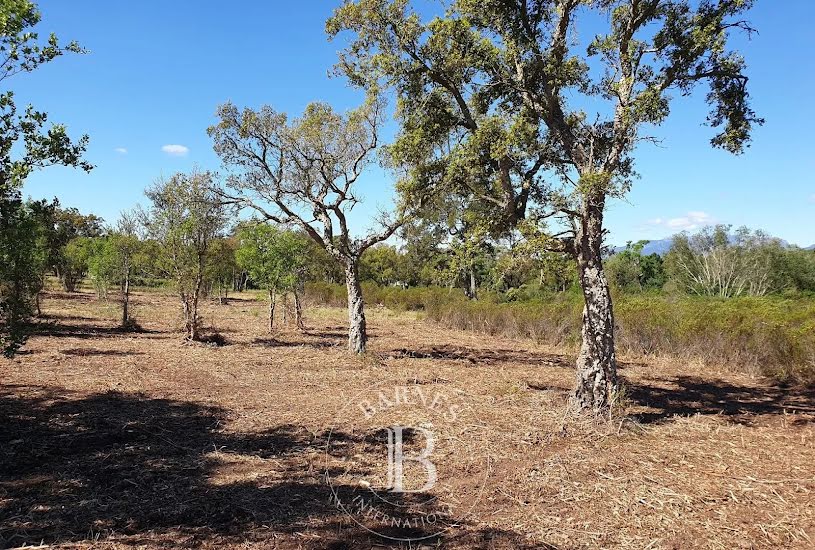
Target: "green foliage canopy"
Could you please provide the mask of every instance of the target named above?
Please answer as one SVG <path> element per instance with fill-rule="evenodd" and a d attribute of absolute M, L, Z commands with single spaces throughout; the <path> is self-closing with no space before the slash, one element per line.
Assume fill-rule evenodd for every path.
<path fill-rule="evenodd" d="M 236 254 L 238 265 L 249 273 L 250 279 L 253 283 L 267 290 L 284 291 L 293 291 L 303 271 L 308 243 L 301 235 L 289 230 L 282 230 L 270 224 L 264 223 L 256 223 L 244 227 L 240 230 L 237 237 L 239 244 Z"/>
<path fill-rule="evenodd" d="M 407 0 L 348 0 L 327 20 L 327 32 L 333 37 L 350 30 L 351 38 L 336 68 L 358 86 L 391 88 L 398 98 L 397 113 L 402 128 L 389 153 L 395 163 L 411 167 L 411 182 L 404 191 L 425 193 L 438 187 L 459 193 L 478 204 L 496 232 L 521 220 L 531 202 L 546 206 L 549 215 L 573 219 L 588 215 L 579 206 L 603 209 L 606 197 L 625 194 L 634 175 L 632 152 L 640 141 L 650 139 L 641 128 L 661 124 L 670 113 L 671 93 L 686 95 L 698 85 L 706 82 L 711 111 L 707 123 L 718 130 L 711 144 L 738 154 L 749 142 L 752 128 L 763 121 L 751 110 L 742 56 L 728 49 L 728 39 L 734 30 L 753 32 L 742 16 L 753 5 L 751 0 L 720 0 L 695 3 L 685 0 L 549 0 L 530 2 L 507 2 L 503 0 L 455 0 L 444 14 L 425 22 Z M 579 24 L 593 18 L 608 21 L 608 27 L 587 44 L 575 46 L 574 36 Z M 599 105 L 595 113 L 586 106 Z"/>
<path fill-rule="evenodd" d="M 74 166 L 88 171 L 93 167 L 82 159 L 88 139 L 85 135 L 74 143 L 68 136 L 64 125 L 55 124 L 46 129 L 48 115 L 29 105 L 22 114 L 17 111 L 13 90 L 0 90 L 0 347 L 5 355 L 12 355 L 22 344 L 25 338 L 24 323 L 30 314 L 32 299 L 41 286 L 43 265 L 37 246 L 38 232 L 34 230 L 37 209 L 22 204 L 20 188 L 25 180 L 34 170 L 53 165 Z M 4 0 L 0 6 L 0 83 L 7 85 L 8 79 L 21 73 L 30 72 L 67 52 L 79 53 L 83 50 L 74 42 L 62 46 L 53 34 L 44 42 L 40 42 L 38 33 L 31 30 L 42 19 L 35 3 L 25 0 Z"/>

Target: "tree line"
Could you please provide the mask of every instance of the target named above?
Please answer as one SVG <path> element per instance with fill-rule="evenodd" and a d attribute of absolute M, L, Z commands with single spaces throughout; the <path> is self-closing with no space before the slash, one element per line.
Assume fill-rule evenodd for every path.
<path fill-rule="evenodd" d="M 108 226 L 96 215 L 84 215 L 74 208 L 62 208 L 56 199 L 52 203 L 28 201 L 25 206 L 38 214 L 29 228 L 34 237 L 28 250 L 32 258 L 26 278 L 34 282 L 30 288 L 39 316 L 42 291 L 49 275 L 56 279 L 64 292 L 76 292 L 80 282 L 87 279 L 100 299 L 108 301 L 110 290 L 115 288 L 121 304 L 121 329 L 139 330 L 138 324 L 131 314 L 130 299 L 132 289 L 137 286 L 170 286 L 177 293 L 182 309 L 186 338 L 199 341 L 201 322 L 199 304 L 202 298 L 211 297 L 224 304 L 230 292 L 252 288 L 267 291 L 270 297 L 269 328 L 271 332 L 277 294 L 293 295 L 297 327 L 303 327 L 302 310 L 303 284 L 308 276 L 321 275 L 316 262 L 326 259 L 315 257 L 308 238 L 303 234 L 258 221 L 243 221 L 236 224 L 226 208 L 212 197 L 209 187 L 211 175 L 206 173 L 177 174 L 166 180 L 159 180 L 145 191 L 150 203 L 149 208 L 124 212 L 115 224 Z"/>
<path fill-rule="evenodd" d="M 306 281 L 344 282 L 345 267 L 302 231 L 268 221 L 237 219 L 235 209 L 225 205 L 214 189 L 212 173 L 191 173 L 158 181 L 145 191 L 151 206 L 123 213 L 117 223 L 108 227 L 100 217 L 60 206 L 59 201 L 27 201 L 26 206 L 32 214 L 31 275 L 37 310 L 48 273 L 57 279 L 65 292 L 73 292 L 81 280 L 88 279 L 100 299 L 107 299 L 110 288 L 117 288 L 122 304 L 121 326 L 126 329 L 137 327 L 129 313 L 130 290 L 135 284 L 146 286 L 169 283 L 179 292 L 188 339 L 200 339 L 198 305 L 202 295 L 226 303 L 230 291 L 260 289 L 268 293 L 270 333 L 279 295 L 285 302 L 292 296 L 296 326 L 303 328 L 303 294 Z M 815 252 L 788 245 L 759 231 L 720 225 L 674 236 L 670 250 L 664 255 L 642 253 L 648 241 L 630 243 L 618 253 L 607 252 L 606 268 L 612 288 L 621 293 L 683 294 L 724 298 L 778 294 L 815 294 Z M 434 227 L 424 221 L 419 228 L 409 223 L 400 230 L 400 245 L 382 243 L 369 247 L 359 256 L 358 279 L 382 286 L 459 288 L 474 301 L 482 290 L 498 295 L 503 302 L 544 299 L 556 293 L 579 291 L 579 282 L 565 254 L 533 249 L 534 241 L 517 235 L 512 241 L 484 240 L 473 246 L 474 238 L 455 233 L 450 227 Z"/>

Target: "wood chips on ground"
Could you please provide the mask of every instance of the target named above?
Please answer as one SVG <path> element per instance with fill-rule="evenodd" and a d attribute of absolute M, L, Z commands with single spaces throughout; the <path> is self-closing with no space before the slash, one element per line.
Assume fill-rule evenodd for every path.
<path fill-rule="evenodd" d="M 437 428 L 450 435 L 437 442 L 434 459 L 450 490 L 469 510 L 442 534 L 402 547 L 453 548 L 815 548 L 815 395 L 810 391 L 775 387 L 749 376 L 662 360 L 623 361 L 628 416 L 605 422 L 578 421 L 565 414 L 573 375 L 572 358 L 531 343 L 444 329 L 414 316 L 371 307 L 368 312 L 371 354 L 359 359 L 345 351 L 346 329 L 343 310 L 308 309 L 306 334 L 284 328 L 267 335 L 264 303 L 250 294 L 239 294 L 226 305 L 206 304 L 205 324 L 227 339 L 224 346 L 185 343 L 180 339 L 177 300 L 160 293 L 137 293 L 133 308 L 144 331 L 126 334 L 116 329 L 117 304 L 96 301 L 91 294 L 50 294 L 44 299 L 44 319 L 22 353 L 13 360 L 0 359 L 0 546 L 123 547 L 389 548 L 401 546 L 368 531 L 378 529 L 376 518 L 350 517 L 332 502 L 332 484 L 350 492 L 356 475 L 376 477 L 375 437 L 358 422 L 338 414 L 354 396 L 373 387 L 418 387 L 455 396 L 466 403 L 468 414 Z M 331 433 L 344 447 L 342 458 L 325 452 Z M 486 463 L 486 484 L 479 476 Z"/>

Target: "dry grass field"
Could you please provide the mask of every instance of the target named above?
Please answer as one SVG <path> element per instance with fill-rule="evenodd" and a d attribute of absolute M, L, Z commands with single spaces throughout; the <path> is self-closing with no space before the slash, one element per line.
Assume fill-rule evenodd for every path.
<path fill-rule="evenodd" d="M 815 394 L 772 386 L 759 379 L 693 365 L 625 358 L 621 371 L 626 381 L 626 415 L 603 422 L 578 421 L 564 414 L 573 374 L 571 357 L 530 343 L 444 329 L 411 315 L 371 308 L 368 313 L 371 352 L 361 359 L 345 352 L 344 311 L 337 309 L 307 309 L 307 333 L 285 328 L 270 336 L 265 331 L 265 304 L 246 293 L 224 305 L 206 304 L 204 322 L 226 338 L 225 345 L 187 344 L 178 333 L 178 303 L 168 294 L 142 293 L 135 296 L 135 313 L 144 330 L 136 334 L 116 331 L 117 304 L 98 302 L 90 293 L 50 294 L 44 300 L 45 319 L 22 353 L 13 360 L 0 359 L 0 546 L 114 547 L 405 548 L 815 548 Z M 450 510 L 446 530 L 436 535 L 433 526 L 393 527 L 375 515 L 344 512 L 336 503 L 367 492 L 363 479 L 381 482 L 382 432 L 390 416 L 365 422 L 347 406 L 357 394 L 378 387 L 396 387 L 451 396 L 463 406 L 457 418 L 437 418 L 432 428 L 440 434 L 433 455 L 441 490 L 463 505 Z M 410 538 L 428 537 L 408 544 L 380 537 L 371 531 Z"/>

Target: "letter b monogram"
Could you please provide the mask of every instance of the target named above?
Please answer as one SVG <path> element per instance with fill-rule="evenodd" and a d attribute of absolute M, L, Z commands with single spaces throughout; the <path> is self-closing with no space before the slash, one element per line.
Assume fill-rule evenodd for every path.
<path fill-rule="evenodd" d="M 403 451 L 403 434 L 406 426 L 393 426 L 388 429 L 388 470 L 387 489 L 394 493 L 414 493 L 427 491 L 433 488 L 437 480 L 436 467 L 428 458 L 434 449 L 434 436 L 429 430 L 422 428 L 411 428 L 424 434 L 426 443 L 425 447 L 419 455 L 405 455 Z M 423 465 L 427 475 L 427 479 L 424 485 L 418 489 L 404 489 L 403 485 L 404 479 L 404 461 L 416 462 Z"/>

